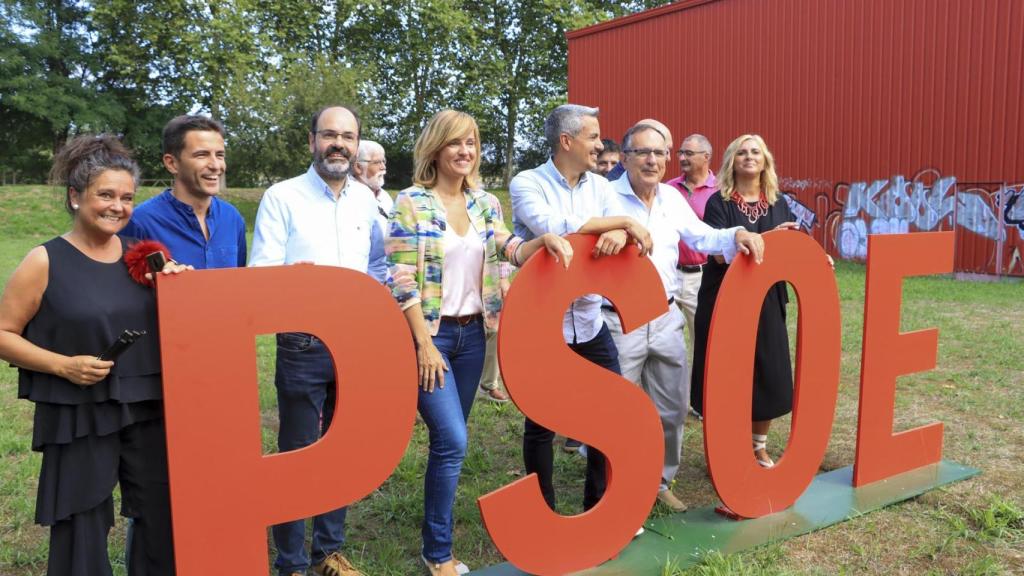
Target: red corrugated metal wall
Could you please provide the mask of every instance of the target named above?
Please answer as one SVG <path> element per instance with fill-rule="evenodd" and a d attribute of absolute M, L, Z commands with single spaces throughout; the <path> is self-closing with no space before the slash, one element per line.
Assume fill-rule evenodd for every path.
<path fill-rule="evenodd" d="M 681 138 L 696 131 L 709 136 L 715 149 L 714 168 L 722 151 L 736 135 L 761 133 L 775 155 L 783 188 L 816 215 L 811 232 L 834 254 L 862 259 L 867 234 L 890 231 L 956 229 L 958 236 L 958 266 L 964 271 L 1024 275 L 1024 198 L 1017 206 L 1024 182 L 1024 0 L 690 0 L 569 34 L 569 100 L 602 108 L 602 133 L 616 139 L 638 119 L 653 116 L 671 127 L 677 147 Z M 672 161 L 668 176 L 679 173 Z"/>

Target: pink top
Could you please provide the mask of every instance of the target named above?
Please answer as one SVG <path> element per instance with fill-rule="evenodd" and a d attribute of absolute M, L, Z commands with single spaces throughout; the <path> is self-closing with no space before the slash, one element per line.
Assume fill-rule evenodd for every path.
<path fill-rule="evenodd" d="M 709 172 L 708 177 L 704 183 L 691 191 L 685 184 L 685 174 L 665 182 L 680 192 L 700 219 L 704 219 L 705 207 L 708 199 L 719 190 L 714 172 Z M 707 256 L 693 250 L 683 242 L 679 241 L 679 258 L 678 262 L 679 266 L 690 265 L 701 265 L 707 262 Z"/>
<path fill-rule="evenodd" d="M 482 295 L 483 271 L 485 247 L 479 233 L 471 224 L 463 237 L 457 234 L 452 226 L 447 226 L 443 236 L 444 250 L 442 281 L 442 299 L 440 311 L 441 316 L 463 316 L 483 313 Z"/>

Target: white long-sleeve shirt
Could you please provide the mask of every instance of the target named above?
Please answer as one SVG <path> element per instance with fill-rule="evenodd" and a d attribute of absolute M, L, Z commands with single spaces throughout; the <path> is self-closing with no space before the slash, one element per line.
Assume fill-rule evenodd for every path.
<path fill-rule="evenodd" d="M 248 266 L 267 266 L 309 261 L 319 265 L 338 266 L 365 272 L 381 282 L 386 278 L 387 270 L 383 247 L 383 233 L 378 222 L 378 204 L 371 190 L 350 176 L 337 199 L 327 184 L 311 166 L 305 174 L 278 183 L 267 189 L 261 201 L 255 223 L 252 250 Z"/>
<path fill-rule="evenodd" d="M 539 167 L 519 173 L 510 183 L 510 195 L 512 200 L 514 233 L 526 241 L 549 232 L 560 235 L 575 233 L 591 218 L 618 215 L 621 211 L 608 181 L 600 175 L 585 172 L 573 188 L 553 164 L 551 160 Z M 604 322 L 600 309 L 603 298 L 595 294 L 589 294 L 574 300 L 563 318 L 563 336 L 567 343 L 584 343 L 596 337 Z"/>
<path fill-rule="evenodd" d="M 731 261 L 736 255 L 735 234 L 741 227 L 726 229 L 715 229 L 703 222 L 678 192 L 666 184 L 659 184 L 652 206 L 648 211 L 648 206 L 633 192 L 628 173 L 610 184 L 618 197 L 619 215 L 633 217 L 651 233 L 654 248 L 649 257 L 657 270 L 666 291 L 666 300 L 677 292 L 677 277 L 676 270 L 679 254 L 678 242 L 682 241 L 698 252 L 723 255 L 726 261 Z"/>

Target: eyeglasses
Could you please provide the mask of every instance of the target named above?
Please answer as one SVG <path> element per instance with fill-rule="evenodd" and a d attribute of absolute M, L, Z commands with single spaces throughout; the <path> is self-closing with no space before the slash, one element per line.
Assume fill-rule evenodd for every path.
<path fill-rule="evenodd" d="M 698 154 L 707 154 L 707 151 L 703 151 L 683 150 L 682 149 L 677 152 L 677 156 L 684 156 L 688 158 L 692 157 Z"/>
<path fill-rule="evenodd" d="M 331 130 L 320 130 L 315 133 L 322 139 L 328 141 L 336 141 L 340 139 L 345 142 L 351 143 L 358 141 L 358 137 L 355 133 L 349 132 L 338 133 L 338 132 Z"/>
<path fill-rule="evenodd" d="M 642 148 L 640 149 L 628 149 L 624 150 L 625 153 L 645 158 L 652 155 L 657 159 L 665 159 L 669 154 L 669 150 L 663 149 Z"/>
<path fill-rule="evenodd" d="M 361 159 L 357 161 L 368 165 L 381 166 L 383 167 L 386 166 L 386 159 L 373 160 L 369 160 Z"/>

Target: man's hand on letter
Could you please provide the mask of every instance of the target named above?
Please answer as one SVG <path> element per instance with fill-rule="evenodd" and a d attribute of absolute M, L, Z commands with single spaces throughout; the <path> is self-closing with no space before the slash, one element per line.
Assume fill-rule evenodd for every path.
<path fill-rule="evenodd" d="M 762 264 L 764 253 L 764 243 L 762 235 L 741 229 L 736 231 L 735 240 L 737 251 L 743 254 L 747 254 L 752 255 L 756 264 Z"/>

